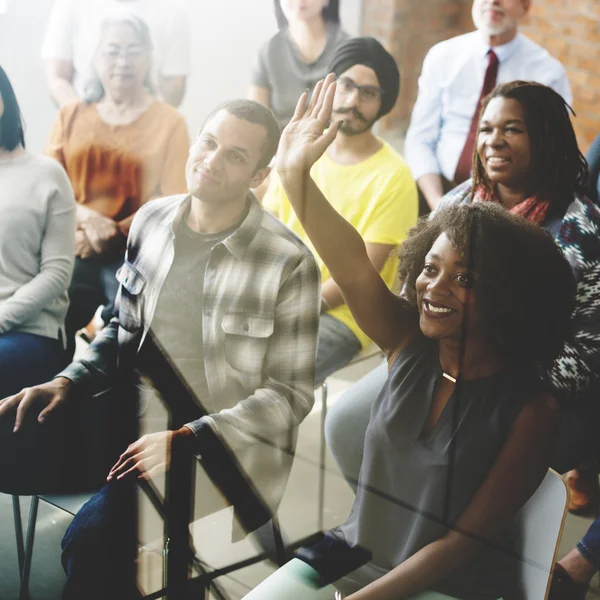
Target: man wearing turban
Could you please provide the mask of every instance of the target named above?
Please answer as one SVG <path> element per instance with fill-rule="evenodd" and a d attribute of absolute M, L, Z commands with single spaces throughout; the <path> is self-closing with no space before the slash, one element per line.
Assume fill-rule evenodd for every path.
<path fill-rule="evenodd" d="M 374 124 L 393 109 L 399 92 L 400 75 L 394 59 L 375 38 L 361 37 L 349 40 L 340 46 L 333 57 L 330 69 L 338 78 L 333 110 L 334 121 L 343 120 L 340 133 L 324 155 L 312 168 L 312 177 L 336 210 L 356 228 L 365 241 L 369 257 L 389 287 L 395 282 L 396 260 L 390 253 L 406 236 L 407 231 L 415 224 L 418 211 L 418 201 L 415 183 L 405 160 L 372 131 Z M 321 259 L 317 256 L 322 278 L 322 301 L 316 367 L 316 382 L 321 383 L 331 374 L 346 365 L 370 341 L 354 321 L 338 287 Z M 264 206 L 276 215 L 311 247 L 310 243 L 287 198 L 279 179 L 275 175 L 264 198 Z"/>

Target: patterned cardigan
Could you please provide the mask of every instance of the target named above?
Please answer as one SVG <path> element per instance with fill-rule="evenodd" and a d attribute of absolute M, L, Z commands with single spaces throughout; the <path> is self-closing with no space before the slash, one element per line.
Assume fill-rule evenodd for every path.
<path fill-rule="evenodd" d="M 586 392 L 595 393 L 599 392 L 600 374 L 600 208 L 587 199 L 576 197 L 567 210 L 555 240 L 572 267 L 577 284 L 576 300 L 572 319 L 573 323 L 573 335 L 565 344 L 564 348 L 547 375 L 558 399 L 570 401 L 580 399 Z M 471 201 L 471 180 L 468 180 L 445 195 L 438 208 L 458 203 Z"/>

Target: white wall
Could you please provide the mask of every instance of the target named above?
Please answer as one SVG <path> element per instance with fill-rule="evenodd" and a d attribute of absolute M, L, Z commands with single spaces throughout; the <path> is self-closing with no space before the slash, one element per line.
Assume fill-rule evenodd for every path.
<path fill-rule="evenodd" d="M 181 0 L 189 9 L 192 34 L 193 72 L 188 81 L 188 91 L 181 110 L 187 121 L 191 132 L 195 132 L 201 124 L 205 116 L 215 105 L 229 98 L 245 96 L 256 51 L 262 42 L 276 31 L 272 0 Z M 27 126 L 26 139 L 29 149 L 34 152 L 42 152 L 57 111 L 49 97 L 44 78 L 40 50 L 46 24 L 53 0 L 7 0 L 7 12 L 0 15 L 0 63 L 7 72 L 16 91 Z M 355 35 L 359 33 L 362 0 L 342 0 L 342 21 L 348 32 Z"/>

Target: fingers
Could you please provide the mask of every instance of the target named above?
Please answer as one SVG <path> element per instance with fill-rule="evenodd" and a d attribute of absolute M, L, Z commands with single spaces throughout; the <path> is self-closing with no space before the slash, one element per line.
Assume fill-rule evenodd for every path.
<path fill-rule="evenodd" d="M 324 80 L 319 80 L 315 86 L 312 93 L 311 99 L 306 111 L 306 115 L 311 116 L 318 101 L 324 84 Z"/>
<path fill-rule="evenodd" d="M 335 138 L 340 128 L 344 121 L 338 121 L 330 127 L 328 129 L 315 143 L 315 151 L 319 152 L 321 156 L 331 144 Z"/>
<path fill-rule="evenodd" d="M 331 105 L 333 101 L 333 96 L 335 93 L 335 75 L 331 72 L 325 79 L 324 81 L 318 82 L 322 85 L 317 84 L 313 96 L 317 96 L 316 100 L 313 106 L 311 113 L 314 118 L 319 118 L 321 111 L 325 104 L 327 98 L 331 98 Z M 317 95 L 317 87 L 319 88 Z M 331 112 L 331 106 L 330 108 L 329 112 Z"/>
<path fill-rule="evenodd" d="M 0 417 L 13 409 L 17 406 L 24 396 L 25 389 L 17 394 L 0 400 Z"/>
<path fill-rule="evenodd" d="M 322 123 L 329 123 L 332 114 L 333 108 L 333 103 L 336 91 L 336 81 L 331 79 L 324 94 L 323 103 L 322 101 L 321 107 L 317 115 L 317 119 Z M 339 125 L 336 131 L 336 134 L 339 129 Z"/>
<path fill-rule="evenodd" d="M 28 388 L 23 391 L 24 393 L 22 398 L 17 407 L 15 419 L 15 424 L 13 430 L 14 434 L 15 433 L 20 430 L 21 427 L 26 415 L 31 406 L 35 401 L 35 393 L 33 389 Z"/>
<path fill-rule="evenodd" d="M 136 465 L 142 461 L 144 457 L 144 452 L 138 452 L 140 453 L 120 457 L 116 465 L 111 470 L 107 478 L 107 482 L 115 478 L 120 479 L 124 473 L 136 468 Z"/>
<path fill-rule="evenodd" d="M 306 111 L 306 107 L 308 95 L 309 94 L 305 91 L 300 97 L 298 101 L 292 118 L 290 122 L 294 122 L 300 120 L 304 115 Z"/>
<path fill-rule="evenodd" d="M 48 405 L 47 407 L 42 410 L 38 416 L 38 423 L 43 424 L 49 416 L 61 407 L 62 403 L 61 398 L 55 397 Z"/>

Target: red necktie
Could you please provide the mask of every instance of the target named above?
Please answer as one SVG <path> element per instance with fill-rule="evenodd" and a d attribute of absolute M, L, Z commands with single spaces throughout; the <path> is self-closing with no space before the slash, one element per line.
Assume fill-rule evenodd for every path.
<path fill-rule="evenodd" d="M 491 50 L 488 51 L 488 65 L 485 73 L 483 85 L 471 123 L 468 135 L 458 162 L 453 182 L 457 185 L 468 179 L 471 175 L 472 159 L 477 133 L 477 129 L 480 113 L 482 100 L 495 88 L 499 62 L 496 54 Z"/>

